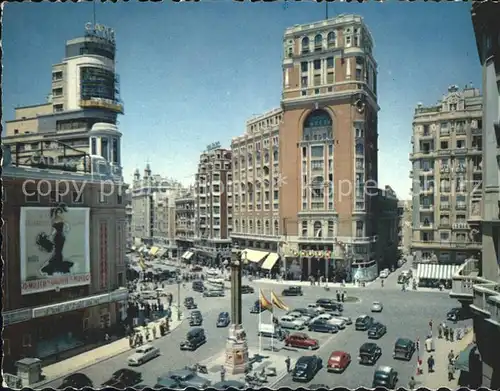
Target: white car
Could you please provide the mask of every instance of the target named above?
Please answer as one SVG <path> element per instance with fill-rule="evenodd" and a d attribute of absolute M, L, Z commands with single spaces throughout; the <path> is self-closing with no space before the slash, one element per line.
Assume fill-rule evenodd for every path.
<path fill-rule="evenodd" d="M 387 278 L 389 276 L 389 272 L 385 269 L 381 271 L 379 277 L 383 279 Z"/>
<path fill-rule="evenodd" d="M 308 303 L 307 308 L 314 310 L 316 313 L 321 314 L 325 312 L 327 310 L 316 303 L 312 303 L 314 304 L 309 304 Z"/>
<path fill-rule="evenodd" d="M 294 317 L 295 319 L 302 320 L 304 321 L 306 325 L 311 321 L 312 317 L 307 315 L 304 315 L 300 312 L 296 311 L 292 311 L 285 314 L 288 316 Z"/>
<path fill-rule="evenodd" d="M 313 321 L 316 319 L 324 319 L 329 323 L 336 326 L 340 329 L 345 329 L 346 325 L 346 321 L 340 318 L 330 314 L 322 314 L 313 319 Z"/>
<path fill-rule="evenodd" d="M 352 318 L 347 316 L 337 315 L 333 315 L 337 318 L 345 321 L 346 323 L 346 325 L 352 325 L 353 321 L 352 323 Z"/>
<path fill-rule="evenodd" d="M 371 312 L 382 312 L 383 308 L 383 304 L 381 302 L 375 301 L 372 303 Z"/>
<path fill-rule="evenodd" d="M 305 329 L 306 325 L 304 320 L 295 318 L 292 316 L 284 315 L 286 316 L 281 317 L 280 322 L 279 320 L 279 325 L 283 328 L 298 330 Z"/>
<path fill-rule="evenodd" d="M 159 357 L 160 353 L 159 349 L 149 344 L 147 344 L 136 348 L 135 353 L 130 356 L 127 361 L 129 366 L 138 366 L 154 358 Z"/>

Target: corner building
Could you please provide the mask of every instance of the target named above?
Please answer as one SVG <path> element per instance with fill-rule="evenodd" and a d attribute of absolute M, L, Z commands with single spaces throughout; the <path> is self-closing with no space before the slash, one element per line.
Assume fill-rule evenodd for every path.
<path fill-rule="evenodd" d="M 233 140 L 234 161 L 240 164 L 234 168 L 234 242 L 241 248 L 248 248 L 247 254 L 255 264 L 265 258 L 262 268 L 303 278 L 325 276 L 330 278 L 340 275 L 334 271 L 341 269 L 350 274 L 355 273 L 352 269 L 361 265 L 367 269 L 376 264 L 375 243 L 377 239 L 371 196 L 377 196 L 377 117 L 376 74 L 377 64 L 372 54 L 373 40 L 361 16 L 341 15 L 335 18 L 311 24 L 295 26 L 287 29 L 284 36 L 283 89 L 281 108 L 249 121 L 246 134 Z M 257 195 L 261 192 L 265 193 L 262 201 Z M 260 202 L 264 205 L 254 213 Z M 263 248 L 256 254 L 253 249 Z"/>

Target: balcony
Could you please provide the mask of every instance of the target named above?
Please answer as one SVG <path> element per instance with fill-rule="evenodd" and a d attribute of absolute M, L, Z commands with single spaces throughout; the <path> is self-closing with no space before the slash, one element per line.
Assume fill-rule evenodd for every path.
<path fill-rule="evenodd" d="M 467 205 L 464 203 L 457 203 L 455 207 L 456 210 L 465 210 L 467 209 Z"/>
<path fill-rule="evenodd" d="M 477 313 L 486 318 L 487 321 L 498 327 L 500 326 L 500 283 L 481 279 L 482 281 L 478 283 L 474 283 L 472 288 L 473 292 L 472 303 L 470 307 L 473 312 Z"/>
<path fill-rule="evenodd" d="M 279 235 L 261 234 L 254 234 L 238 232 L 232 232 L 230 236 L 231 236 L 231 238 L 241 239 L 262 241 L 277 241 L 281 240 Z"/>
<path fill-rule="evenodd" d="M 454 150 L 454 154 L 457 155 L 466 155 L 468 151 L 468 149 L 466 148 L 457 148 Z"/>
<path fill-rule="evenodd" d="M 434 188 L 433 187 L 430 187 L 426 188 L 422 188 L 420 192 L 420 194 L 424 195 L 428 194 L 432 194 L 434 192 Z"/>
<path fill-rule="evenodd" d="M 435 134 L 433 132 L 430 132 L 422 134 L 419 138 L 421 139 L 419 140 L 433 140 L 435 138 Z"/>
<path fill-rule="evenodd" d="M 450 210 L 450 204 L 448 203 L 441 203 L 439 207 L 440 210 Z"/>
<path fill-rule="evenodd" d="M 473 286 L 474 284 L 486 281 L 479 276 L 480 272 L 480 261 L 475 259 L 467 259 L 460 267 L 452 278 L 452 289 L 449 295 L 453 298 L 471 303 L 473 299 Z"/>
<path fill-rule="evenodd" d="M 318 243 L 324 243 L 333 244 L 335 240 L 334 241 L 334 236 L 326 237 L 322 237 L 303 235 L 304 236 L 299 236 L 298 241 L 298 242 L 305 243 L 313 243 L 311 242 Z"/>
<path fill-rule="evenodd" d="M 464 222 L 457 222 L 452 225 L 452 228 L 455 230 L 466 230 L 470 229 L 470 227 L 468 223 Z"/>
<path fill-rule="evenodd" d="M 420 212 L 432 212 L 434 209 L 434 205 L 420 205 L 419 210 L 420 208 Z"/>
<path fill-rule="evenodd" d="M 451 170 L 450 169 L 448 166 L 441 166 L 440 169 L 440 174 L 443 175 L 449 175 Z"/>
<path fill-rule="evenodd" d="M 434 228 L 434 227 L 433 223 L 425 223 L 421 222 L 419 226 L 421 230 L 433 230 Z"/>
<path fill-rule="evenodd" d="M 434 175 L 434 169 L 432 168 L 425 168 L 420 171 L 420 176 L 427 176 Z"/>

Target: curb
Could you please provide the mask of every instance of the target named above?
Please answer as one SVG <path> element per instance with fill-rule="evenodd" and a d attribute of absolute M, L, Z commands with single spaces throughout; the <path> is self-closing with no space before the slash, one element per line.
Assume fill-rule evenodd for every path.
<path fill-rule="evenodd" d="M 112 355 L 104 357 L 89 361 L 82 366 L 77 368 L 74 368 L 70 371 L 64 374 L 58 375 L 53 378 L 44 380 L 38 383 L 31 384 L 27 387 L 34 388 L 41 388 L 45 385 L 66 377 L 69 374 L 83 370 L 99 363 L 104 362 L 128 351 L 132 350 L 134 349 L 127 345 L 127 347 L 113 353 Z M 167 337 L 176 329 L 183 323 L 186 318 L 183 312 L 181 312 L 181 319 L 179 323 L 172 329 L 166 335 L 156 339 L 157 340 Z M 43 366 L 42 368 L 42 375 L 43 373 Z M 175 304 L 174 307 L 178 307 Z"/>

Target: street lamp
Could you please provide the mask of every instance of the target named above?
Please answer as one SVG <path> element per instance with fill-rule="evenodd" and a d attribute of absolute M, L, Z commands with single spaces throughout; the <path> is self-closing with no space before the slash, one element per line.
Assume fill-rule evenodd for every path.
<path fill-rule="evenodd" d="M 180 294 L 181 280 L 182 279 L 178 277 L 177 280 L 177 294 L 178 292 L 177 303 L 178 307 L 177 314 L 177 320 L 180 321 L 181 319 L 181 314 L 180 307 L 181 309 Z"/>

